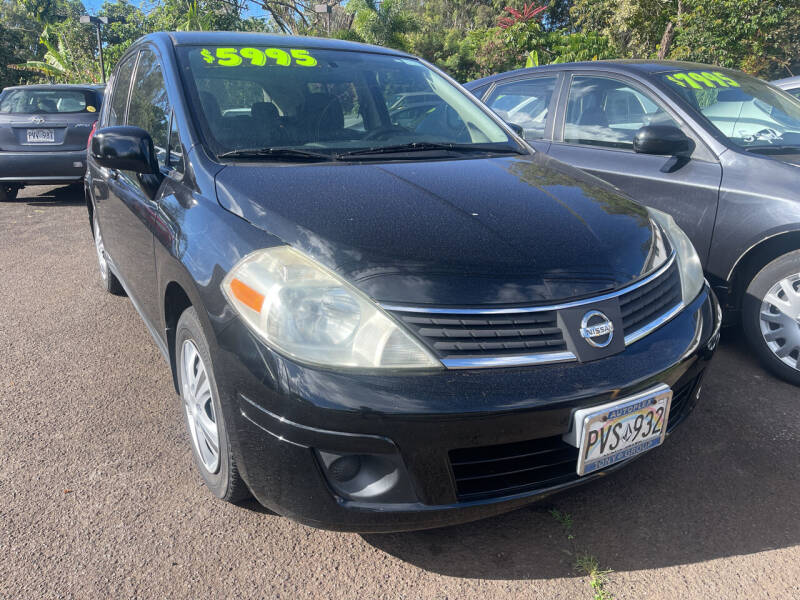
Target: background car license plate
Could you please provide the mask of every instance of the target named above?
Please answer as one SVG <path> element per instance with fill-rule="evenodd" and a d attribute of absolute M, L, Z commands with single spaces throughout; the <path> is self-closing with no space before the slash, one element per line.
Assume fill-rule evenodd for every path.
<path fill-rule="evenodd" d="M 577 470 L 578 475 L 585 475 L 636 455 L 661 444 L 665 438 L 667 421 L 672 397 L 672 390 L 664 384 L 641 394 L 595 408 L 576 412 L 575 428 L 582 425 L 582 432 Z"/>
<path fill-rule="evenodd" d="M 55 142 L 54 129 L 27 129 L 27 143 L 45 143 L 49 142 L 51 143 Z"/>

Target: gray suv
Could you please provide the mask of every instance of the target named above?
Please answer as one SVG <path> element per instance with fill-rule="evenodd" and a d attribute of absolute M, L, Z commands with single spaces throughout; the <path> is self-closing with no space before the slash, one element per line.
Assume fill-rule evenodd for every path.
<path fill-rule="evenodd" d="M 89 134 L 97 119 L 103 96 L 103 86 L 89 85 L 31 85 L 5 88 L 0 95 L 0 201 L 15 199 L 19 189 L 26 184 L 57 184 L 82 182 L 86 169 L 86 148 Z"/>
<path fill-rule="evenodd" d="M 789 94 L 741 72 L 691 62 L 643 61 L 602 61 L 552 65 L 503 73 L 469 83 L 465 86 L 515 127 L 521 128 L 525 139 L 540 151 L 604 179 L 642 203 L 670 214 L 693 242 L 708 278 L 724 305 L 727 321 L 739 317 L 753 350 L 775 374 L 800 385 L 800 156 L 800 102 Z"/>

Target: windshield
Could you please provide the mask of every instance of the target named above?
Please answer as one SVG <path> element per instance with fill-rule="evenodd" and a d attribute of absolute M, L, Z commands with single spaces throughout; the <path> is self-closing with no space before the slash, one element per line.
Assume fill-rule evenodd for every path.
<path fill-rule="evenodd" d="M 481 110 L 472 99 L 428 67 L 414 59 L 373 53 L 292 48 L 258 47 L 209 47 L 179 47 L 179 54 L 196 114 L 213 153 L 243 156 L 246 150 L 271 149 L 271 153 L 253 154 L 250 158 L 295 159 L 305 153 L 306 158 L 353 155 L 365 150 L 373 151 L 370 156 L 392 151 L 435 151 L 438 145 L 475 151 L 524 152 L 494 120 Z"/>
<path fill-rule="evenodd" d="M 660 74 L 662 80 L 685 99 L 690 105 L 708 119 L 714 127 L 730 140 L 741 147 L 752 149 L 779 149 L 783 147 L 800 146 L 800 101 L 760 80 L 735 71 L 724 70 L 704 71 L 677 70 Z"/>
<path fill-rule="evenodd" d="M 7 91 L 0 99 L 0 113 L 21 114 L 47 114 L 68 113 L 95 112 L 99 109 L 97 98 L 93 92 L 81 90 L 53 90 L 13 89 Z"/>

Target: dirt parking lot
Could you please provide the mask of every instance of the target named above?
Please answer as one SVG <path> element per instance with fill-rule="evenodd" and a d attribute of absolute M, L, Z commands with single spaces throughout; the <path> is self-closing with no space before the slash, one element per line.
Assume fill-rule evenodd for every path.
<path fill-rule="evenodd" d="M 237 508 L 212 499 L 195 471 L 168 369 L 129 300 L 102 292 L 81 191 L 73 188 L 26 188 L 16 202 L 0 203 L 0 594 L 0 599 L 81 598 L 344 598 L 349 599 L 592 598 L 591 578 L 575 567 L 578 556 L 595 560 L 600 570 L 611 569 L 599 598 L 635 599 L 650 598 L 755 599 L 800 598 L 800 390 L 775 379 L 752 361 L 736 331 L 727 330 L 694 415 L 659 448 L 608 478 L 504 516 L 441 530 L 385 535 L 342 534 L 314 530 L 263 511 L 253 502 Z"/>

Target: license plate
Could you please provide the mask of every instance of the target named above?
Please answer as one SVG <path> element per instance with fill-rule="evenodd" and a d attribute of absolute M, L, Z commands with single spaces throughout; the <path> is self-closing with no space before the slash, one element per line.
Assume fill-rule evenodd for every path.
<path fill-rule="evenodd" d="M 577 433 L 576 440 L 580 442 L 580 450 L 577 468 L 578 475 L 585 475 L 632 457 L 660 445 L 665 438 L 666 428 L 672 396 L 672 390 L 664 384 L 637 395 L 597 407 L 576 411 L 574 418 L 574 426 Z"/>
<path fill-rule="evenodd" d="M 27 129 L 27 143 L 54 143 L 55 141 L 54 129 Z"/>

